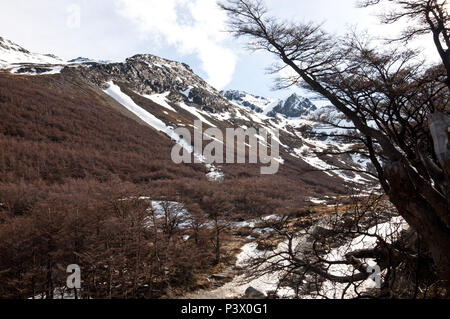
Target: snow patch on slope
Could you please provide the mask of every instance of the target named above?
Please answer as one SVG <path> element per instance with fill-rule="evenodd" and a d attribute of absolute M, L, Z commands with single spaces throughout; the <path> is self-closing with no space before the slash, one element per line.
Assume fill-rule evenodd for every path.
<path fill-rule="evenodd" d="M 259 113 L 266 114 L 272 111 L 275 107 L 281 100 L 272 99 L 253 95 L 242 91 L 230 90 L 228 91 L 222 91 L 221 94 L 232 102 L 246 108 L 247 109 Z"/>
<path fill-rule="evenodd" d="M 148 99 L 149 99 L 157 104 L 162 106 L 171 111 L 177 113 L 177 112 L 173 107 L 168 104 L 168 100 L 167 98 L 170 94 L 170 92 L 171 91 L 160 94 L 148 95 L 141 95 L 144 97 Z"/>
<path fill-rule="evenodd" d="M 37 76 L 44 75 L 52 75 L 61 73 L 61 72 L 64 68 L 64 66 L 45 67 L 44 69 L 47 71 L 38 70 L 37 68 L 33 67 L 28 70 L 23 68 L 25 67 L 21 66 L 19 67 L 15 67 L 10 70 L 11 73 L 21 75 Z"/>
<path fill-rule="evenodd" d="M 207 120 L 202 116 L 198 110 L 194 107 L 189 106 L 182 102 L 178 103 L 178 105 L 183 109 L 190 113 L 196 117 L 201 121 L 206 124 L 212 127 L 218 127 Z"/>
<path fill-rule="evenodd" d="M 207 175 L 207 179 L 220 181 L 224 176 L 220 169 L 211 164 L 207 163 L 205 158 L 201 155 L 195 153 L 193 147 L 179 135 L 175 132 L 174 128 L 168 126 L 162 121 L 142 108 L 133 101 L 131 97 L 122 92 L 119 86 L 116 85 L 111 81 L 107 83 L 109 86 L 104 92 L 121 104 L 146 123 L 156 130 L 162 132 L 168 136 L 188 152 L 193 155 L 208 168 L 209 172 Z"/>

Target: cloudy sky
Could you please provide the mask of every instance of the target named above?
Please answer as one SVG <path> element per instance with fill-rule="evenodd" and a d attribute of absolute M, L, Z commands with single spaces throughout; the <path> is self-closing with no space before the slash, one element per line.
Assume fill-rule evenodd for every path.
<path fill-rule="evenodd" d="M 217 6 L 215 0 L 19 0 L 0 0 L 0 35 L 17 43 L 33 52 L 52 53 L 64 59 L 71 59 L 79 56 L 116 61 L 122 61 L 126 58 L 139 53 L 149 53 L 189 64 L 195 72 L 219 89 L 239 89 L 263 96 L 285 97 L 289 92 L 272 92 L 273 80 L 265 71 L 274 61 L 270 55 L 263 53 L 251 53 L 243 49 L 243 43 L 232 38 L 226 32 L 226 16 Z M 380 26 L 373 9 L 356 9 L 354 0 L 266 0 L 266 4 L 275 15 L 291 20 L 324 22 L 324 26 L 328 31 L 341 34 L 351 26 L 377 34 L 393 33 L 392 29 Z"/>

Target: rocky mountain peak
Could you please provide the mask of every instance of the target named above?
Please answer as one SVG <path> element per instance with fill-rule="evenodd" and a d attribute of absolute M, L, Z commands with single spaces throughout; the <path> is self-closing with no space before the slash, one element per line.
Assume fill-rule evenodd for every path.
<path fill-rule="evenodd" d="M 62 64 L 66 63 L 64 61 L 53 55 L 49 54 L 45 54 L 33 53 L 25 49 L 19 45 L 7 39 L 0 37 L 0 68 L 8 68 L 8 67 L 20 64 L 40 64 L 45 65 Z"/>
<path fill-rule="evenodd" d="M 277 100 L 254 95 L 242 91 L 234 90 L 228 90 L 226 91 L 221 91 L 221 93 L 224 97 L 233 102 L 258 113 L 262 113 L 270 117 L 276 117 L 277 114 L 282 115 L 288 118 L 296 118 L 305 116 L 317 110 L 317 108 L 310 100 L 295 93 L 284 100 Z"/>
<path fill-rule="evenodd" d="M 137 62 L 141 62 L 148 63 L 150 67 L 169 68 L 178 68 L 185 69 L 189 72 L 194 73 L 194 72 L 190 66 L 185 63 L 170 60 L 163 58 L 150 54 L 138 54 L 126 59 L 126 62 L 131 62 L 129 63 Z"/>
<path fill-rule="evenodd" d="M 135 92 L 142 95 L 167 94 L 167 99 L 171 102 L 183 102 L 192 104 L 201 109 L 207 110 L 213 113 L 222 111 L 229 107 L 229 103 L 218 91 L 197 75 L 193 71 L 187 64 L 169 60 L 149 54 L 139 54 L 129 58 L 125 62 L 104 64 L 96 63 L 82 64 L 75 68 L 68 70 L 80 74 L 94 84 L 103 87 L 110 81 L 114 81 L 124 83 Z"/>
<path fill-rule="evenodd" d="M 28 54 L 31 53 L 27 50 L 9 40 L 6 39 L 0 36 L 0 49 L 4 50 L 21 52 L 24 53 Z"/>
<path fill-rule="evenodd" d="M 307 98 L 298 95 L 298 94 L 294 93 L 285 100 L 284 101 L 280 101 L 276 107 L 274 107 L 272 111 L 267 114 L 273 117 L 279 114 L 289 118 L 297 118 L 305 116 L 317 110 L 317 107 Z"/>

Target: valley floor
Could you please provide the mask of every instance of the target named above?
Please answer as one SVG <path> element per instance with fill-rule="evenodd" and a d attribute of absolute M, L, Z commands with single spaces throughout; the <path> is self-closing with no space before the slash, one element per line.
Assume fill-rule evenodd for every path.
<path fill-rule="evenodd" d="M 293 288 L 283 286 L 282 283 L 287 273 L 283 270 L 274 271 L 270 266 L 277 264 L 287 265 L 283 257 L 289 249 L 287 240 L 278 238 L 273 245 L 277 248 L 265 250 L 261 249 L 258 240 L 253 239 L 240 248 L 240 252 L 236 257 L 236 263 L 219 274 L 211 276 L 213 281 L 217 278 L 230 280 L 221 285 L 216 283 L 214 288 L 199 290 L 185 295 L 182 299 L 230 299 L 253 298 L 255 293 L 260 294 L 259 298 L 274 298 L 289 299 L 293 298 L 308 299 L 339 299 L 356 298 L 359 293 L 368 291 L 376 288 L 375 280 L 369 279 L 360 282 L 350 289 L 347 284 L 337 284 L 328 280 L 322 281 L 320 290 L 306 294 L 297 294 Z M 377 224 L 368 230 L 367 234 L 351 239 L 333 249 L 324 259 L 331 260 L 345 260 L 345 254 L 351 251 L 374 248 L 377 240 L 375 236 L 379 236 L 388 242 L 396 241 L 401 232 L 406 231 L 409 227 L 401 217 L 393 217 L 392 219 Z M 314 224 L 306 229 L 299 230 L 294 240 L 294 249 L 298 257 L 306 256 L 312 250 L 313 240 L 311 234 L 317 228 L 328 228 L 330 216 L 322 215 Z M 352 270 L 348 266 L 342 265 L 331 266 L 328 271 L 334 275 L 352 275 Z M 255 275 L 253 261 L 259 258 L 263 258 L 267 260 L 258 265 L 256 270 L 261 272 Z M 369 265 L 376 266 L 375 261 L 367 260 Z M 252 273 L 247 269 L 252 267 Z"/>

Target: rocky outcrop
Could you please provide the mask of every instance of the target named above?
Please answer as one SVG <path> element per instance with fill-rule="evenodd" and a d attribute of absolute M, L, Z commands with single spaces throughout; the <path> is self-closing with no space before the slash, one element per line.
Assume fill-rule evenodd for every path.
<path fill-rule="evenodd" d="M 258 113 L 263 113 L 270 117 L 276 117 L 278 114 L 288 118 L 298 118 L 306 116 L 317 110 L 317 107 L 308 99 L 295 94 L 293 94 L 285 100 L 276 100 L 250 94 L 242 91 L 234 90 L 227 90 L 220 93 L 227 99 L 248 109 Z"/>
<path fill-rule="evenodd" d="M 278 113 L 279 114 L 283 115 L 289 118 L 297 118 L 305 116 L 317 110 L 317 107 L 308 99 L 300 96 L 296 94 L 292 94 L 286 101 L 281 101 L 272 111 L 268 113 L 268 117 L 269 116 L 275 117 Z"/>
<path fill-rule="evenodd" d="M 215 89 L 194 73 L 190 67 L 185 64 L 164 59 L 151 55 L 146 54 L 133 56 L 122 63 L 114 63 L 106 64 L 96 63 L 82 64 L 75 68 L 71 68 L 70 71 L 78 73 L 92 83 L 103 88 L 109 80 L 124 83 L 131 89 L 137 93 L 145 95 L 159 94 L 163 93 L 170 92 L 169 99 L 175 102 L 183 101 L 187 103 L 192 103 L 201 109 L 206 110 L 212 113 L 221 112 L 229 108 L 229 102 Z"/>

